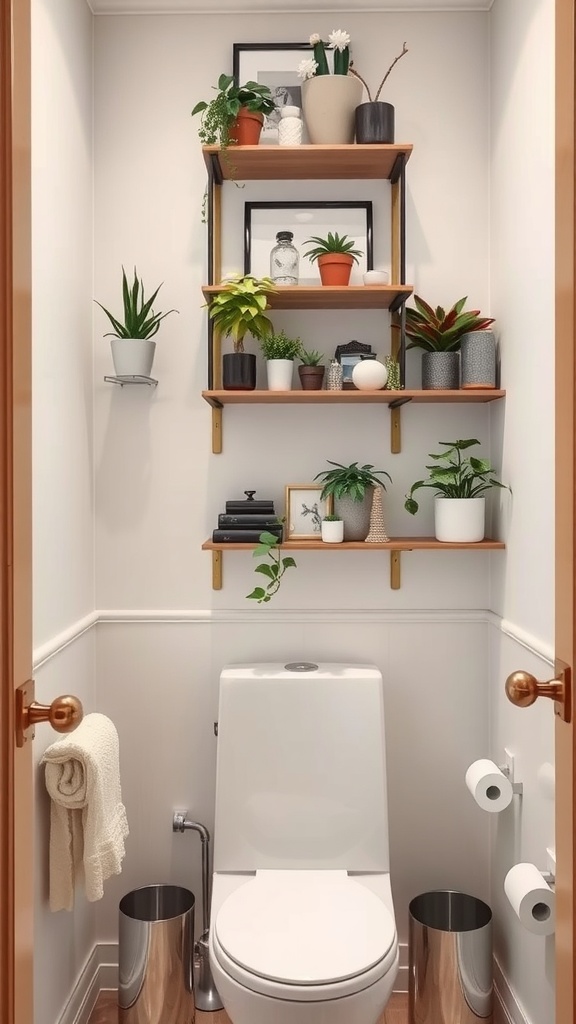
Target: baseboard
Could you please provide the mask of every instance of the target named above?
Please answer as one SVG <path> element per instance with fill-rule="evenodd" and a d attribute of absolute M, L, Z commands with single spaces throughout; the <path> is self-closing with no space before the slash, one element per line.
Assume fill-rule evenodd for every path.
<path fill-rule="evenodd" d="M 94 947 L 79 977 L 67 1003 L 59 1019 L 57 1024 L 87 1024 L 101 989 L 117 989 L 118 981 L 118 962 L 117 943 L 98 943 Z"/>
<path fill-rule="evenodd" d="M 493 969 L 494 973 L 494 1024 L 531 1024 L 504 974 L 498 961 L 494 959 Z"/>

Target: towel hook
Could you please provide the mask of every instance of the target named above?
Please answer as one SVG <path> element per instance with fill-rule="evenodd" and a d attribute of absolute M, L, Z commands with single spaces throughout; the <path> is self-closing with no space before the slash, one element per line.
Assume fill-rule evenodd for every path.
<path fill-rule="evenodd" d="M 27 740 L 33 738 L 35 725 L 48 721 L 54 730 L 61 733 L 71 732 L 79 725 L 83 718 L 83 709 L 81 701 L 74 695 L 61 695 L 57 697 L 48 705 L 43 705 L 35 701 L 35 685 L 32 679 L 16 689 L 16 742 L 18 747 L 22 747 Z"/>

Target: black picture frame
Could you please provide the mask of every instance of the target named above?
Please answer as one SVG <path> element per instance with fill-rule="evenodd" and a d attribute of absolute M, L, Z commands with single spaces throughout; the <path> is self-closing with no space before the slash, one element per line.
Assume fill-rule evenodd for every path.
<path fill-rule="evenodd" d="M 302 60 L 311 57 L 313 50 L 309 43 L 261 43 L 245 42 L 233 44 L 233 74 L 236 85 L 241 85 L 250 80 L 269 86 L 276 102 L 276 111 L 265 117 L 260 144 L 277 143 L 277 129 L 281 106 L 288 104 L 301 107 L 301 83 L 296 70 Z"/>
<path fill-rule="evenodd" d="M 269 254 L 276 241 L 276 233 L 280 230 L 291 230 L 294 235 L 294 243 L 299 249 L 311 235 L 325 236 L 328 230 L 350 235 L 349 223 L 354 221 L 353 213 L 358 213 L 358 225 L 362 222 L 363 237 L 354 239 L 357 247 L 363 250 L 363 255 L 353 267 L 351 282 L 362 283 L 362 273 L 373 268 L 373 205 L 371 201 L 295 201 L 278 202 L 245 202 L 244 207 L 244 274 L 253 274 L 257 277 L 269 276 Z M 321 284 L 317 264 L 306 260 L 301 249 L 300 283 L 310 285 Z M 254 222 L 258 222 L 258 238 L 256 234 Z M 303 266 L 310 269 L 307 274 L 302 273 Z M 319 214 L 315 221 L 312 215 L 315 210 Z M 338 210 L 341 216 L 338 222 Z M 278 211 L 279 217 L 273 216 Z"/>
<path fill-rule="evenodd" d="M 335 351 L 334 356 L 341 365 L 343 370 L 343 378 L 342 385 L 344 390 L 357 390 L 352 379 L 352 371 L 354 366 L 364 358 L 374 358 L 376 353 L 373 353 L 371 345 L 352 340 L 351 342 L 342 345 L 338 345 Z"/>

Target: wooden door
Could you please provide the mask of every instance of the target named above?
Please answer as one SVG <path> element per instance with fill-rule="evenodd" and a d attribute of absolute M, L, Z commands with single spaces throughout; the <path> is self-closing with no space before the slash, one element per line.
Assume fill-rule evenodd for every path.
<path fill-rule="evenodd" d="M 31 608 L 31 456 L 30 359 L 31 343 L 30 186 L 30 0 L 3 0 L 0 9 L 0 675 L 0 1021 L 12 1024 L 33 1024 L 33 879 L 31 834 L 33 826 L 32 759 L 30 742 L 18 750 L 15 744 L 14 690 L 30 678 L 32 653 Z"/>
<path fill-rule="evenodd" d="M 571 667 L 573 673 L 576 666 L 575 595 L 576 566 L 575 523 L 575 393 L 576 389 L 574 347 L 576 326 L 575 307 L 575 124 L 575 33 L 573 0 L 556 0 L 556 445 L 556 570 L 555 645 L 556 656 Z M 574 969 L 576 946 L 574 939 L 574 806 L 575 732 L 573 720 L 568 725 L 557 718 L 555 734 L 556 754 L 556 845 L 557 867 L 556 988 L 556 1024 L 576 1024 Z"/>

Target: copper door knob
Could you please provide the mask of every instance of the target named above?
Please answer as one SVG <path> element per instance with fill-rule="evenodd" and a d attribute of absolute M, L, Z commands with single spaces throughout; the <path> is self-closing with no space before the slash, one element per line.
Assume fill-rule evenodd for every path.
<path fill-rule="evenodd" d="M 54 699 L 50 705 L 43 705 L 33 701 L 26 710 L 29 726 L 34 726 L 40 723 L 48 722 L 54 730 L 60 733 L 72 732 L 80 723 L 83 717 L 83 709 L 81 701 L 74 695 L 60 695 Z"/>
<path fill-rule="evenodd" d="M 515 706 L 522 708 L 530 707 L 540 697 L 546 697 L 562 704 L 565 700 L 565 677 L 557 678 L 544 682 L 538 681 L 531 673 L 522 670 L 511 673 L 506 680 L 505 691 L 508 698 Z"/>

